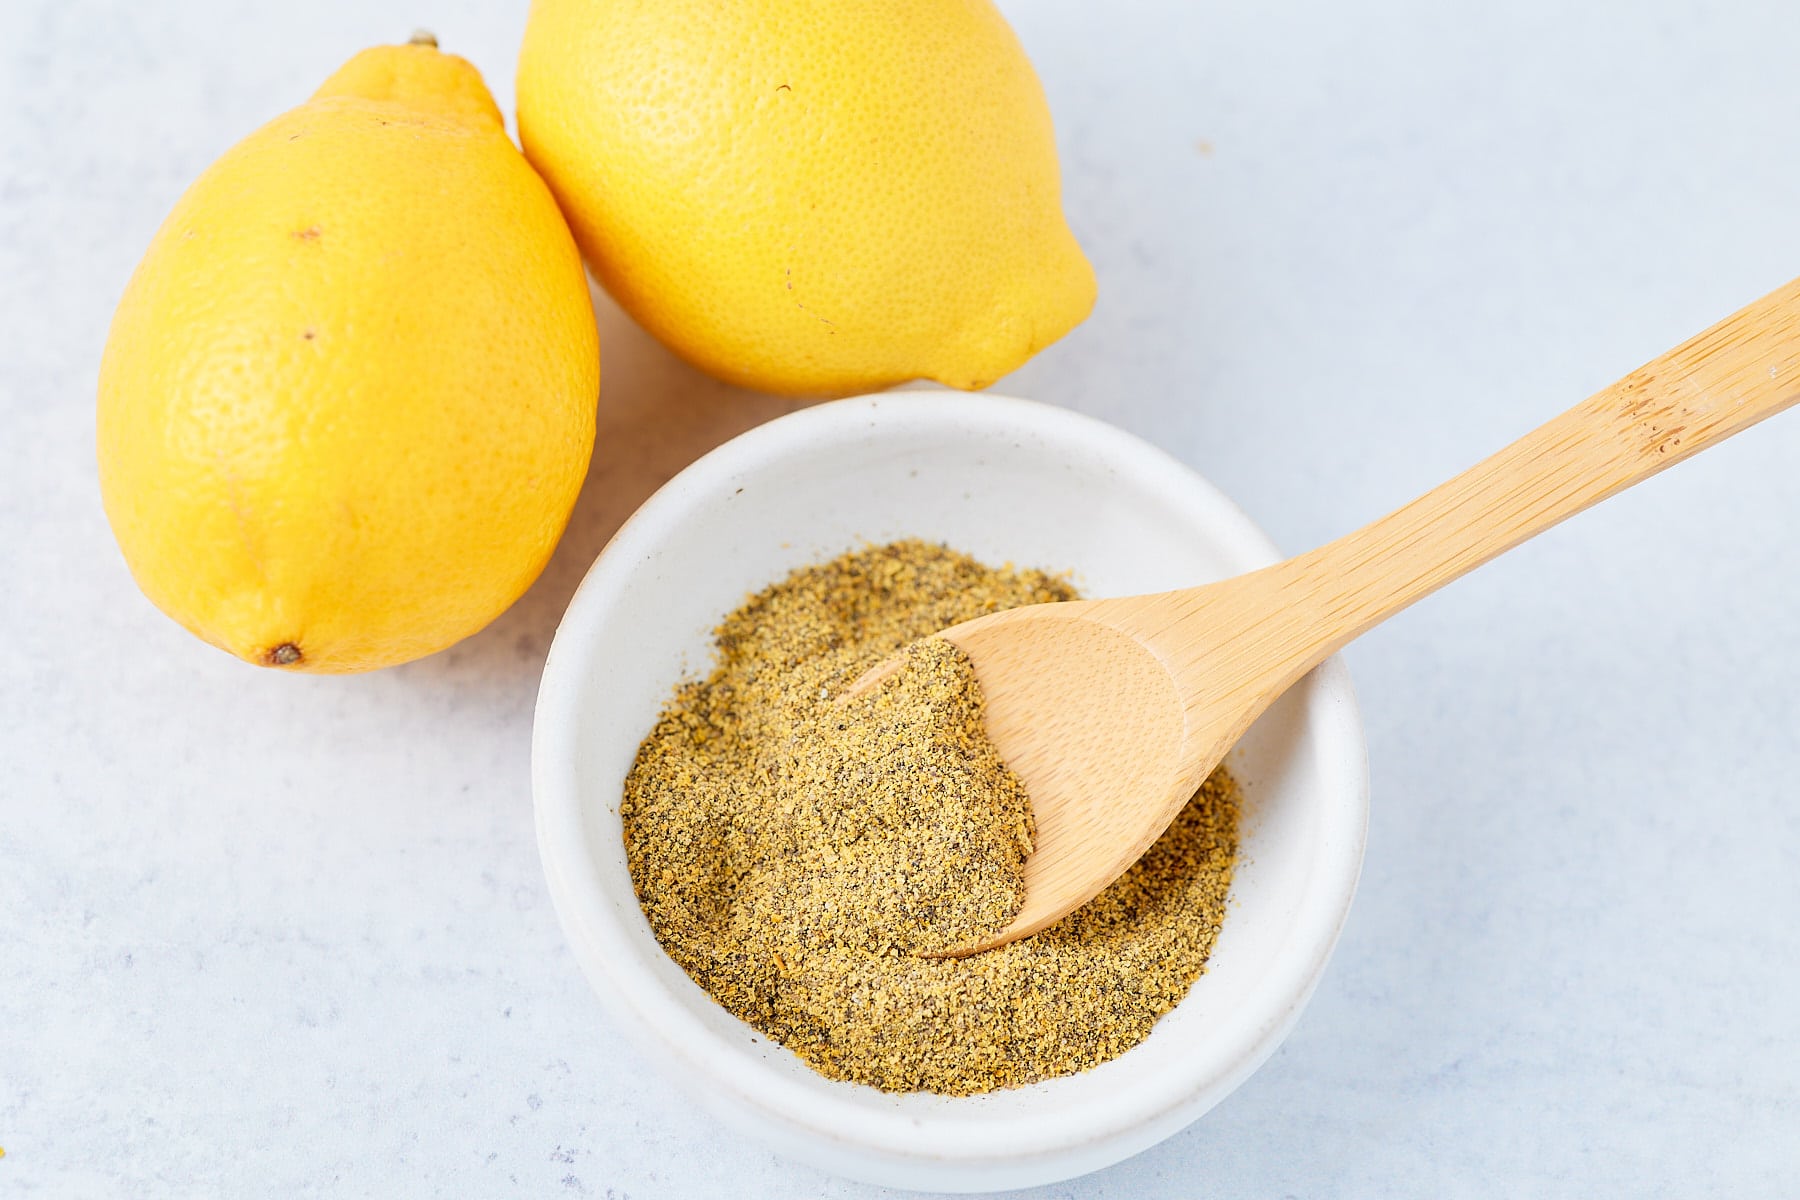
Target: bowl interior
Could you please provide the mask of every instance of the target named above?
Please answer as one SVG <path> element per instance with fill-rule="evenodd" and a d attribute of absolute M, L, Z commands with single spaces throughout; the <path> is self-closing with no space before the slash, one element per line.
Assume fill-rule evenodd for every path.
<path fill-rule="evenodd" d="M 756 429 L 697 463 L 645 505 L 602 555 L 565 616 L 545 672 L 534 755 L 540 837 L 553 894 L 578 956 L 613 1013 L 718 1113 L 818 1165 L 888 1182 L 1009 1186 L 1101 1166 L 1166 1136 L 1229 1091 L 1271 1051 L 1310 993 L 1342 922 L 1361 857 L 1367 798 L 1360 729 L 1343 668 L 1329 663 L 1276 705 L 1227 760 L 1245 789 L 1243 852 L 1228 916 L 1206 974 L 1142 1046 L 1095 1070 L 1027 1088 L 968 1098 L 897 1095 L 825 1080 L 713 1003 L 659 948 L 634 899 L 622 846 L 618 800 L 637 747 L 676 682 L 709 667 L 711 630 L 726 611 L 789 570 L 864 543 L 914 536 L 945 542 L 985 560 L 1071 570 L 1086 595 L 1119 595 L 1193 585 L 1273 562 L 1274 548 L 1236 508 L 1187 469 L 1125 433 L 1058 409 L 994 397 L 905 393 L 820 406 Z"/>

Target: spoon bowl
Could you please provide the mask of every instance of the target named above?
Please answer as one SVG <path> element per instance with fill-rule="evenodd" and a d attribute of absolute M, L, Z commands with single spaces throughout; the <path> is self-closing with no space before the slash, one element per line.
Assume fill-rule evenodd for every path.
<path fill-rule="evenodd" d="M 993 937 L 952 951 L 954 957 L 982 951 L 1043 929 L 1071 911 L 1060 906 L 1063 897 L 1085 886 L 1085 873 L 1120 875 L 1138 859 L 1193 795 L 1206 775 L 1195 776 L 1182 764 L 1195 757 L 1184 747 L 1189 735 L 1183 698 L 1170 669 L 1145 642 L 1105 622 L 1106 601 L 1077 601 L 1013 609 L 965 622 L 938 633 L 970 656 L 984 699 L 986 732 L 1031 799 L 1035 826 L 1034 849 L 1025 864 L 1023 905 L 1008 926 Z M 842 695 L 858 696 L 900 667 L 901 659 L 889 659 L 859 677 Z M 1085 853 L 1104 846 L 1115 860 L 1097 865 Z"/>

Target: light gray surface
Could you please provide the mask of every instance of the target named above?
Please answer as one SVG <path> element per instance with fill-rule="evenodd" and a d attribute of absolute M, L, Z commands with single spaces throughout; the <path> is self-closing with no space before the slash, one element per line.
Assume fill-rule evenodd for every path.
<path fill-rule="evenodd" d="M 785 406 L 734 395 L 677 365 L 603 303 L 602 457 L 559 558 L 531 595 L 486 633 L 430 661 L 368 677 L 317 680 L 256 672 L 198 644 L 136 593 L 98 509 L 91 448 L 96 360 L 123 280 L 181 188 L 232 141 L 304 96 L 351 51 L 426 24 L 482 68 L 507 109 L 524 4 L 142 5 L 11 0 L 0 8 L 0 604 L 0 1196 L 865 1196 L 875 1192 L 783 1163 L 701 1119 L 612 1033 L 561 943 L 532 845 L 527 767 L 532 692 L 557 613 L 610 529 L 654 481 L 714 439 Z M 1799 639 L 1792 614 L 1800 573 L 1800 417 L 1788 414 L 1571 523 L 1409 612 L 1350 651 L 1370 732 L 1375 816 L 1362 889 L 1333 968 L 1295 1035 L 1260 1074 L 1195 1127 L 1119 1167 L 1032 1196 L 1789 1195 L 1800 1165 Z M 1001 387 L 1101 415 L 1167 446 L 1233 494 L 1287 548 L 1303 548 L 1395 506 L 1800 269 L 1800 90 L 1792 71 L 1800 8 L 1788 3 L 1649 3 L 1084 4 L 1008 4 L 1045 81 L 1064 148 L 1067 209 L 1101 276 L 1101 305 L 1085 325 Z"/>

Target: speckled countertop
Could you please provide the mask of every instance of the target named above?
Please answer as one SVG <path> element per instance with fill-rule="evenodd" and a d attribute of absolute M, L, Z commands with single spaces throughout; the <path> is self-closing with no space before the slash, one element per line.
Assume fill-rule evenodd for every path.
<path fill-rule="evenodd" d="M 527 760 L 533 688 L 559 611 L 612 528 L 656 484 L 709 445 L 787 407 L 696 377 L 599 300 L 605 359 L 599 458 L 569 535 L 541 583 L 487 632 L 436 658 L 366 678 L 320 679 L 258 673 L 196 643 L 139 598 L 111 541 L 95 495 L 91 396 L 108 317 L 130 269 L 180 189 L 235 138 L 303 97 L 351 51 L 424 25 L 479 64 L 508 109 L 522 4 L 7 2 L 0 11 L 0 532 L 0 1197 L 862 1197 L 878 1191 L 826 1177 L 724 1134 L 619 1041 L 562 944 L 533 847 Z M 1332 970 L 1294 1036 L 1255 1078 L 1197 1125 L 1140 1157 L 1036 1197 L 1790 1195 L 1800 1171 L 1800 625 L 1800 415 L 1788 414 L 1586 515 L 1407 612 L 1350 650 L 1371 739 L 1373 822 L 1362 889 Z M 1005 5 L 1038 65 L 1059 123 L 1070 216 L 1103 281 L 1094 317 L 1001 388 L 1098 414 L 1162 444 L 1223 486 L 1287 548 L 1302 549 L 1390 509 L 1800 269 L 1799 8 L 1786 0 L 1210 5 L 1016 0 Z"/>

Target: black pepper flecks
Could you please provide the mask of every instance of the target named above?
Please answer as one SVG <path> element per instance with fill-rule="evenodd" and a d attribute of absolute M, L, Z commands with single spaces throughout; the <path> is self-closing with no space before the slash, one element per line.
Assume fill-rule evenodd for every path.
<path fill-rule="evenodd" d="M 1146 856 L 1103 894 L 1052 928 L 994 951 L 959 959 L 921 957 L 1003 928 L 1017 909 L 1031 835 L 1029 801 L 984 734 L 979 688 L 961 651 L 927 634 L 989 611 L 1075 597 L 1067 582 L 1039 571 L 989 568 L 958 552 L 914 540 L 865 549 L 798 572 L 746 600 L 717 630 L 717 665 L 705 680 L 681 686 L 640 748 L 622 802 L 628 860 L 640 901 L 661 944 L 724 1007 L 797 1053 L 822 1074 L 891 1090 L 969 1094 L 1084 1070 L 1138 1044 L 1201 974 L 1220 924 L 1237 849 L 1238 788 L 1218 770 Z M 835 697 L 867 667 L 905 649 L 906 667 L 869 694 L 840 705 Z"/>

